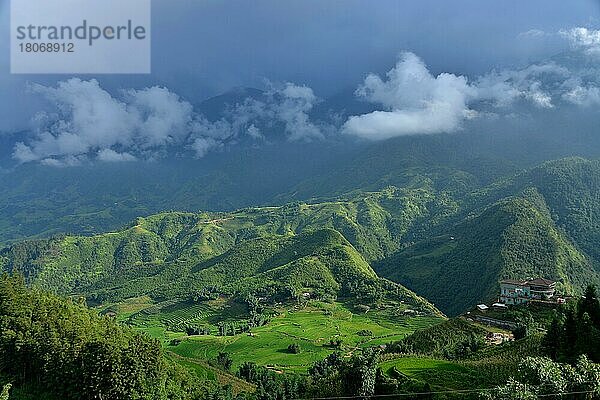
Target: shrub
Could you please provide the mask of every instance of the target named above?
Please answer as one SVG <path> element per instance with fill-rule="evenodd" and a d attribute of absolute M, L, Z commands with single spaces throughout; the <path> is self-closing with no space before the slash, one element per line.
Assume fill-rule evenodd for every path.
<path fill-rule="evenodd" d="M 291 344 L 290 344 L 287 349 L 289 353 L 294 354 L 298 354 L 301 352 L 301 348 L 299 344 L 295 343 Z"/>

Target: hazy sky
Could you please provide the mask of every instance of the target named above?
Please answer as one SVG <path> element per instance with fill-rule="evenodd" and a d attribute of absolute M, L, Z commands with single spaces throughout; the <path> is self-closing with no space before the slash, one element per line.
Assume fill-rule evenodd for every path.
<path fill-rule="evenodd" d="M 318 97 L 324 98 L 343 90 L 357 88 L 371 72 L 383 77 L 395 66 L 402 52 L 411 52 L 427 65 L 419 71 L 428 79 L 443 72 L 475 78 L 496 70 L 514 68 L 547 58 L 568 48 L 568 41 L 557 32 L 575 27 L 597 29 L 600 25 L 600 2 L 596 0 L 452 0 L 187 0 L 153 0 L 153 73 L 147 76 L 135 75 L 81 76 L 82 80 L 97 79 L 101 87 L 114 95 L 121 89 L 140 89 L 157 85 L 164 86 L 192 104 L 236 86 L 265 87 L 265 79 L 277 83 L 291 82 L 310 87 Z M 49 87 L 72 76 L 10 76 L 9 71 L 8 48 L 8 0 L 0 0 L 0 50 L 4 55 L 0 60 L 0 130 L 13 130 L 27 126 L 33 112 L 45 106 L 39 93 L 25 93 L 25 82 L 36 83 Z M 476 96 L 467 85 L 459 91 L 458 110 L 467 109 L 470 102 L 484 97 L 479 89 Z M 412 60 L 396 67 L 399 72 L 419 66 L 419 60 Z M 390 108 L 405 104 L 404 100 L 378 102 Z M 314 94 L 304 92 L 303 99 Z M 432 85 L 444 85 L 433 80 Z M 305 106 L 296 103 L 298 110 Z"/>

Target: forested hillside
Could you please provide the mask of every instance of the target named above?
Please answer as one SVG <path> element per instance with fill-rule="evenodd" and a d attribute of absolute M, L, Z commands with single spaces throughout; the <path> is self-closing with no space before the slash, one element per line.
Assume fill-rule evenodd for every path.
<path fill-rule="evenodd" d="M 207 394 L 212 384 L 208 382 L 199 385 L 192 374 L 165 359 L 159 342 L 123 326 L 108 318 L 99 316 L 82 305 L 35 289 L 28 289 L 19 277 L 9 277 L 3 274 L 0 279 L 0 381 L 7 380 L 19 388 L 16 394 L 22 394 L 23 398 L 78 399 L 106 398 L 115 399 L 201 399 Z"/>
<path fill-rule="evenodd" d="M 379 273 L 411 288 L 440 306 L 442 310 L 452 315 L 462 312 L 478 302 L 498 297 L 498 280 L 510 278 L 545 277 L 559 282 L 558 290 L 565 293 L 578 293 L 588 282 L 598 282 L 598 274 L 592 266 L 588 258 L 573 245 L 551 219 L 549 212 L 538 193 L 534 191 L 529 191 L 519 196 L 499 201 L 484 210 L 449 228 L 446 234 L 425 239 L 397 252 L 378 264 Z"/>
<path fill-rule="evenodd" d="M 347 266 L 368 281 L 376 282 L 371 266 L 382 276 L 398 282 L 430 300 L 443 311 L 450 314 L 460 313 L 475 303 L 496 298 L 499 279 L 541 276 L 559 281 L 559 291 L 578 293 L 587 282 L 598 282 L 597 239 L 599 234 L 600 167 L 598 162 L 574 158 L 550 162 L 495 181 L 480 189 L 471 190 L 470 185 L 450 179 L 447 187 L 441 188 L 430 179 L 422 176 L 406 187 L 390 187 L 374 192 L 357 192 L 311 203 L 297 202 L 278 207 L 249 208 L 227 213 L 164 213 L 138 219 L 123 230 L 94 236 L 63 236 L 17 243 L 0 251 L 0 261 L 5 271 L 21 271 L 29 281 L 41 287 L 67 294 L 84 293 L 100 301 L 117 300 L 148 294 L 156 298 L 186 297 L 195 290 L 213 286 L 227 295 L 246 293 L 248 288 L 263 292 L 287 293 L 292 297 L 309 290 L 324 298 L 348 295 Z"/>
<path fill-rule="evenodd" d="M 436 313 L 435 309 L 424 300 L 399 285 L 378 278 L 364 257 L 338 232 L 332 229 L 310 230 L 295 235 L 270 233 L 271 225 L 265 225 L 262 233 L 247 231 L 245 220 L 234 221 L 236 216 L 207 220 L 206 215 L 167 214 L 138 220 L 136 225 L 124 231 L 92 237 L 66 237 L 40 242 L 27 242 L 13 246 L 2 253 L 3 267 L 10 272 L 21 272 L 36 286 L 65 294 L 83 294 L 96 301 L 119 301 L 127 298 L 148 295 L 155 299 L 189 299 L 198 293 L 243 297 L 250 295 L 269 298 L 272 302 L 298 299 L 305 295 L 326 300 L 347 299 L 354 303 L 377 304 L 389 297 L 396 300 L 403 300 L 424 311 Z M 227 222 L 235 225 L 227 229 Z"/>

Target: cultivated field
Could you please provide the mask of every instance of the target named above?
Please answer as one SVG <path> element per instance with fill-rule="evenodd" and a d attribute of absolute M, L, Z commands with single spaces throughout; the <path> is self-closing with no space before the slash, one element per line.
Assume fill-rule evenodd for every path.
<path fill-rule="evenodd" d="M 219 299 L 198 304 L 183 302 L 167 302 L 150 305 L 132 312 L 140 302 L 128 302 L 123 310 L 128 316 L 118 318 L 162 341 L 169 351 L 190 360 L 214 360 L 219 352 L 228 352 L 234 358 L 233 371 L 244 362 L 253 362 L 278 370 L 306 371 L 313 363 L 326 357 L 334 351 L 341 351 L 349 357 L 358 347 L 379 345 L 398 340 L 418 329 L 427 327 L 440 322 L 440 318 L 428 316 L 407 316 L 403 314 L 403 307 L 392 307 L 381 310 L 371 310 L 366 313 L 357 314 L 340 303 L 326 303 L 314 301 L 303 305 L 273 308 L 266 311 L 272 316 L 270 322 L 264 326 L 252 328 L 251 332 L 241 333 L 231 336 L 218 336 L 218 324 L 245 321 L 248 317 L 245 305 Z M 211 335 L 188 336 L 184 333 L 185 326 L 209 327 Z M 288 351 L 288 346 L 295 343 L 301 347 L 300 353 L 294 354 Z M 112 306 L 113 310 L 120 311 L 119 306 Z M 179 343 L 172 341 L 178 339 Z"/>

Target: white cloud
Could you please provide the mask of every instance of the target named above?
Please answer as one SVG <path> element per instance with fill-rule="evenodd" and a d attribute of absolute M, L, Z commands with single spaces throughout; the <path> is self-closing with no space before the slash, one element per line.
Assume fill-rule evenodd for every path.
<path fill-rule="evenodd" d="M 579 85 L 574 87 L 570 90 L 563 94 L 563 99 L 573 104 L 581 106 L 587 106 L 600 105 L 600 88 L 596 86 L 589 86 L 585 87 Z"/>
<path fill-rule="evenodd" d="M 249 98 L 234 107 L 225 118 L 212 122 L 195 112 L 192 106 L 177 95 L 162 87 L 153 87 L 140 90 L 123 90 L 120 97 L 115 97 L 100 87 L 96 80 L 84 81 L 76 78 L 58 83 L 56 87 L 30 85 L 31 92 L 39 95 L 51 104 L 52 111 L 38 113 L 31 122 L 35 128 L 34 136 L 27 142 L 18 143 L 14 148 L 13 157 L 20 162 L 39 161 L 46 165 L 58 166 L 71 165 L 93 158 L 107 162 L 130 161 L 136 159 L 154 158 L 169 146 L 187 144 L 195 153 L 195 157 L 203 157 L 208 152 L 241 135 L 257 140 L 265 138 L 259 126 L 280 123 L 289 140 L 322 138 L 322 134 L 319 128 L 311 122 L 308 114 L 318 100 L 310 88 L 289 83 L 277 88 L 272 87 L 265 95 L 265 101 Z"/>
<path fill-rule="evenodd" d="M 458 129 L 462 121 L 470 115 L 468 100 L 476 96 L 476 89 L 469 85 L 465 77 L 444 73 L 435 77 L 430 73 L 422 60 L 412 53 L 404 53 L 394 68 L 387 73 L 387 80 L 382 80 L 379 76 L 371 74 L 366 78 L 364 83 L 357 91 L 357 95 L 369 101 L 383 106 L 386 111 L 378 111 L 364 115 L 350 117 L 343 127 L 345 133 L 373 139 L 383 139 L 396 136 L 427 133 L 449 132 Z"/>
<path fill-rule="evenodd" d="M 493 71 L 470 82 L 466 77 L 445 73 L 433 76 L 423 61 L 412 53 L 404 53 L 394 68 L 388 72 L 385 79 L 373 74 L 368 75 L 355 94 L 372 103 L 381 105 L 383 109 L 364 115 L 350 116 L 342 128 L 345 133 L 376 140 L 405 135 L 451 132 L 460 129 L 464 121 L 479 115 L 489 115 L 489 107 L 498 110 L 512 106 L 518 101 L 527 102 L 538 108 L 545 109 L 553 108 L 555 98 L 561 99 L 566 87 L 566 83 L 573 79 L 574 72 L 565 67 L 552 62 L 531 65 L 519 70 Z"/>
<path fill-rule="evenodd" d="M 304 86 L 298 86 L 288 82 L 283 89 L 279 92 L 282 100 L 275 103 L 274 107 L 276 115 L 285 125 L 285 129 L 290 140 L 304 140 L 321 139 L 323 136 L 319 128 L 311 122 L 308 114 L 317 102 L 317 98 L 314 94 L 311 88 Z"/>
<path fill-rule="evenodd" d="M 278 123 L 283 125 L 284 132 L 291 141 L 320 139 L 324 137 L 320 127 L 314 124 L 310 119 L 309 113 L 319 100 L 311 88 L 294 84 L 289 82 L 278 88 L 271 84 L 269 89 L 265 94 L 265 100 L 249 99 L 234 109 L 233 123 L 235 127 L 246 126 L 246 132 L 252 137 L 259 138 L 255 135 L 256 131 L 250 127 L 252 126 L 258 129 L 256 125 L 271 125 Z"/>
<path fill-rule="evenodd" d="M 577 27 L 566 30 L 562 30 L 558 33 L 570 41 L 573 47 L 584 50 L 588 55 L 600 55 L 600 30 L 593 30 L 583 27 Z"/>
<path fill-rule="evenodd" d="M 143 148 L 150 148 L 183 141 L 189 133 L 189 128 L 194 116 L 193 107 L 187 102 L 181 100 L 179 96 L 162 87 L 153 87 L 142 90 L 130 90 L 126 92 L 126 101 L 130 112 L 136 115 L 140 144 Z"/>
<path fill-rule="evenodd" d="M 549 91 L 551 87 L 545 88 L 544 86 L 550 86 L 556 82 L 561 82 L 567 79 L 571 76 L 571 71 L 564 67 L 551 62 L 542 64 L 534 64 L 519 70 L 505 70 L 499 72 L 495 71 L 478 78 L 474 84 L 477 88 L 478 98 L 491 101 L 497 106 L 502 107 L 506 107 L 512 105 L 517 99 L 524 99 L 530 101 L 536 106 L 542 108 L 551 108 L 554 106 L 552 102 L 552 95 Z"/>
<path fill-rule="evenodd" d="M 518 35 L 519 37 L 532 38 L 540 38 L 548 36 L 548 35 L 545 31 L 538 29 L 530 29 L 529 31 L 523 32 Z"/>
<path fill-rule="evenodd" d="M 258 139 L 262 140 L 266 138 L 264 136 L 261 132 L 259 128 L 257 128 L 253 123 L 247 130 L 247 134 L 251 137 L 258 140 Z"/>
<path fill-rule="evenodd" d="M 58 159 L 56 158 L 45 158 L 39 162 L 43 165 L 54 167 L 68 167 L 81 165 L 82 161 L 83 161 L 81 156 L 69 156 Z"/>
<path fill-rule="evenodd" d="M 197 158 L 201 158 L 205 156 L 210 151 L 213 149 L 221 146 L 220 142 L 212 138 L 208 137 L 199 137 L 194 140 L 191 146 L 195 153 Z"/>
<path fill-rule="evenodd" d="M 106 162 L 125 162 L 134 161 L 138 158 L 127 152 L 119 153 L 111 149 L 103 149 L 98 152 L 97 157 L 98 160 Z"/>
<path fill-rule="evenodd" d="M 125 92 L 123 99 L 117 99 L 101 88 L 96 80 L 83 81 L 76 78 L 61 82 L 55 87 L 32 85 L 31 91 L 44 97 L 55 108 L 55 113 L 39 113 L 33 121 L 37 126 L 35 137 L 29 143 L 19 143 L 15 146 L 13 157 L 21 162 L 68 159 L 73 157 L 79 160 L 90 153 L 97 153 L 99 158 L 105 161 L 120 161 L 134 155 L 127 153 L 121 153 L 119 158 L 113 147 L 126 148 L 136 152 L 156 150 L 168 144 L 182 141 L 188 135 L 193 116 L 193 111 L 191 105 L 166 89 L 155 87 L 138 91 L 132 90 Z M 47 161 L 46 165 L 54 165 L 54 161 Z"/>

